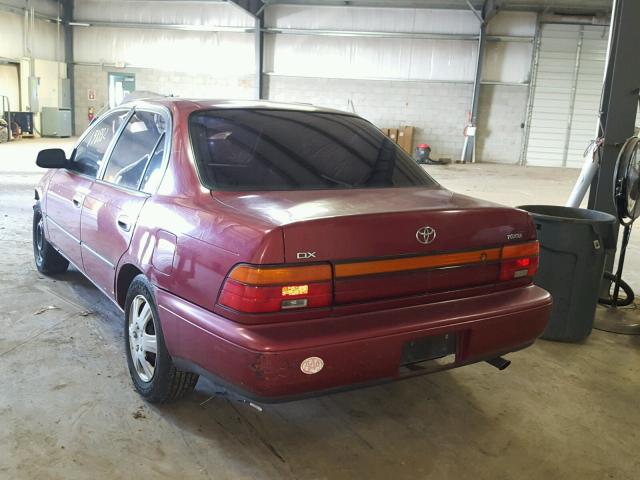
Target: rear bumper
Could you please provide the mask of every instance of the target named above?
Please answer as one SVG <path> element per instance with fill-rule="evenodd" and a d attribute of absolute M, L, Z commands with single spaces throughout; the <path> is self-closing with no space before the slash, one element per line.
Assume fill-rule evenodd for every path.
<path fill-rule="evenodd" d="M 304 321 L 263 325 L 243 325 L 212 313 L 160 289 L 156 291 L 161 322 L 168 351 L 182 366 L 211 376 L 221 383 L 231 386 L 245 396 L 263 401 L 277 401 L 403 378 L 444 368 L 451 368 L 495 357 L 530 345 L 543 331 L 549 318 L 552 302 L 549 293 L 533 285 L 487 295 L 417 306 Z M 455 333 L 457 337 L 456 361 L 449 366 L 423 370 L 405 370 L 400 366 L 403 347 L 408 341 L 446 333 Z M 312 356 L 323 358 L 324 367 L 319 373 L 308 375 L 300 370 L 301 361 Z"/>

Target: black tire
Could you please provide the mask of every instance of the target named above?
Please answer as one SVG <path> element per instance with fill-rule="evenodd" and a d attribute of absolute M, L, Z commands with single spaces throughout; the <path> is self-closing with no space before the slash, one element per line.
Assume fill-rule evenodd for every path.
<path fill-rule="evenodd" d="M 69 263 L 46 239 L 44 225 L 43 217 L 39 203 L 34 206 L 32 235 L 32 239 L 35 263 L 38 271 L 46 275 L 53 275 L 63 273 L 68 269 Z"/>
<path fill-rule="evenodd" d="M 199 377 L 197 374 L 181 371 L 176 368 L 166 348 L 152 286 L 144 275 L 141 274 L 135 277 L 128 290 L 125 306 L 124 334 L 125 340 L 125 351 L 130 374 L 136 390 L 147 401 L 151 403 L 163 403 L 177 400 L 193 392 Z M 136 312 L 136 307 L 142 311 L 146 308 L 142 299 L 146 301 L 151 311 L 151 318 L 147 319 L 146 325 L 139 325 L 142 321 L 134 322 L 134 317 L 140 317 L 140 311 Z M 156 353 L 147 352 L 143 345 L 142 337 L 145 335 L 155 335 Z M 153 372 L 150 376 L 145 372 L 141 362 L 145 361 L 153 367 Z M 130 324 L 134 331 L 130 337 Z M 135 330 L 140 333 L 135 337 Z"/>
<path fill-rule="evenodd" d="M 620 292 L 619 297 L 616 303 L 616 307 L 623 307 L 631 305 L 634 301 L 635 296 L 633 291 L 629 285 L 621 279 L 620 282 Z M 615 275 L 608 272 L 604 272 L 603 278 L 611 282 L 612 282 L 609 293 L 609 296 L 605 298 L 601 297 L 598 300 L 599 303 L 605 305 L 612 305 L 613 301 L 612 301 L 614 285 L 615 279 Z"/>

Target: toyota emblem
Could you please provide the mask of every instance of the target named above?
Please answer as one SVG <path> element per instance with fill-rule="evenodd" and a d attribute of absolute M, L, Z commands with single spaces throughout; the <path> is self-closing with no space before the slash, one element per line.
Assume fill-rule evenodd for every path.
<path fill-rule="evenodd" d="M 435 240 L 436 236 L 436 230 L 428 225 L 417 230 L 416 234 L 416 238 L 419 243 L 424 244 L 430 244 Z"/>

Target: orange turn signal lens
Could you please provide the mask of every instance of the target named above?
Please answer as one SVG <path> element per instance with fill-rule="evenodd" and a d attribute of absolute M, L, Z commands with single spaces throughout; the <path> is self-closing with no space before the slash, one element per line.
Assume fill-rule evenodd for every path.
<path fill-rule="evenodd" d="M 283 310 L 313 308 L 324 308 L 330 306 L 333 298 L 332 271 L 331 264 L 279 267 L 264 267 L 248 265 L 239 265 L 232 270 L 223 285 L 218 300 L 219 304 L 239 312 L 252 314 L 277 312 Z"/>
<path fill-rule="evenodd" d="M 539 245 L 538 241 L 534 241 L 525 243 L 505 246 L 502 249 L 502 258 L 507 259 L 523 257 L 528 257 L 535 256 L 539 255 Z"/>
<path fill-rule="evenodd" d="M 234 268 L 228 277 L 240 283 L 251 285 L 263 285 L 292 284 L 308 282 L 330 281 L 332 277 L 331 265 L 317 265 L 273 268 L 265 267 L 257 267 L 246 265 L 241 265 Z"/>
<path fill-rule="evenodd" d="M 533 278 L 537 272 L 539 263 L 539 245 L 538 241 L 524 243 L 506 246 L 502 248 L 502 255 L 501 268 L 499 276 L 501 281 L 507 281 L 526 277 Z"/>

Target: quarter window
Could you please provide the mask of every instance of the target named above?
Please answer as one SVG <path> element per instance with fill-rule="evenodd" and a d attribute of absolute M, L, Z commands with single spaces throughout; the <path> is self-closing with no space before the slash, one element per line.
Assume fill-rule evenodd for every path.
<path fill-rule="evenodd" d="M 108 182 L 134 189 L 140 188 L 145 191 L 149 191 L 157 186 L 159 182 L 160 169 L 164 152 L 164 144 L 166 125 L 164 117 L 157 113 L 142 111 L 137 111 L 129 120 L 123 132 L 117 141 L 108 162 L 103 179 Z"/>
<path fill-rule="evenodd" d="M 106 115 L 96 124 L 79 144 L 72 156 L 69 169 L 89 176 L 95 178 L 99 170 L 107 150 L 116 133 L 117 133 L 129 112 L 127 111 L 117 111 Z"/>

